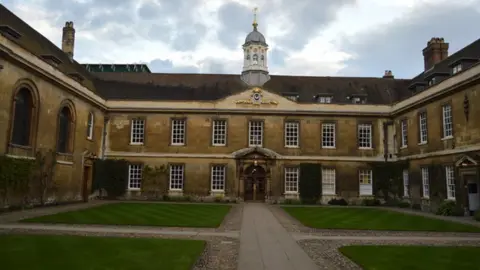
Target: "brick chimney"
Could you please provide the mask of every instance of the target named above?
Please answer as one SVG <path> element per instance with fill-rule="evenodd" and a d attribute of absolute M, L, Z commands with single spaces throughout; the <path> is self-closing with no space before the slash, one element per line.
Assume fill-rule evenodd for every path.
<path fill-rule="evenodd" d="M 389 78 L 393 79 L 394 77 L 394 76 L 391 70 L 385 70 L 385 72 L 383 76 L 383 78 Z"/>
<path fill-rule="evenodd" d="M 431 40 L 427 42 L 427 47 L 423 49 L 424 63 L 424 65 L 425 71 L 430 69 L 431 68 L 436 64 L 445 59 L 448 57 L 448 52 L 449 44 L 445 42 L 443 38 L 433 37 L 435 38 L 431 38 Z"/>
<path fill-rule="evenodd" d="M 73 59 L 74 53 L 75 34 L 75 30 L 73 24 L 73 22 L 69 21 L 68 20 L 63 28 L 62 43 L 62 50 L 71 58 L 69 59 Z"/>

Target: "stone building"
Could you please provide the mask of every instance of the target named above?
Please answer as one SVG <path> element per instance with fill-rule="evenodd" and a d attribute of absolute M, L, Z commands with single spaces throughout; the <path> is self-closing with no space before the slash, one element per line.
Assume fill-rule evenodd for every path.
<path fill-rule="evenodd" d="M 334 197 L 342 197 L 351 200 L 375 195 L 374 182 L 382 180 L 372 172 L 371 164 L 409 160 L 409 166 L 403 174 L 402 196 L 429 206 L 431 196 L 454 200 L 467 209 L 478 210 L 480 200 L 478 196 L 480 149 L 480 120 L 475 117 L 480 111 L 480 39 L 450 56 L 447 44 L 442 38 L 431 38 L 423 52 L 425 68 L 414 79 L 396 79 L 390 71 L 377 78 L 283 76 L 268 74 L 268 45 L 255 22 L 243 45 L 244 61 L 241 74 L 175 74 L 153 73 L 144 65 L 79 64 L 74 55 L 75 33 L 73 22 L 67 22 L 63 30 L 62 50 L 56 46 L 0 4 L 0 153 L 19 158 L 32 158 L 36 148 L 51 148 L 58 152 L 56 176 L 62 198 L 89 197 L 93 157 L 129 160 L 128 191 L 133 196 L 142 192 L 142 167 L 165 165 L 168 170 L 168 180 L 164 190 L 171 195 L 227 196 L 249 200 L 273 200 L 298 197 L 299 163 L 321 163 L 322 202 Z"/>

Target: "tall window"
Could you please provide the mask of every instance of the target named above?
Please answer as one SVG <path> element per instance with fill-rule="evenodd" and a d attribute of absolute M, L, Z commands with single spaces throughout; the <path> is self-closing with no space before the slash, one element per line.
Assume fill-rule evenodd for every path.
<path fill-rule="evenodd" d="M 172 119 L 171 122 L 171 145 L 185 145 L 185 141 L 186 121 L 183 119 Z"/>
<path fill-rule="evenodd" d="M 419 135 L 420 143 L 426 143 L 428 142 L 428 138 L 427 121 L 427 113 L 425 112 L 421 112 L 418 117 L 419 117 Z"/>
<path fill-rule="evenodd" d="M 360 149 L 367 149 L 372 148 L 372 125 L 370 124 L 359 124 L 358 127 L 358 144 Z"/>
<path fill-rule="evenodd" d="M 16 145 L 25 146 L 30 146 L 31 142 L 30 139 L 32 123 L 33 109 L 33 99 L 30 91 L 26 88 L 21 88 L 17 93 L 14 100 L 13 130 L 12 131 L 11 143 Z"/>
<path fill-rule="evenodd" d="M 212 145 L 217 146 L 225 146 L 227 142 L 227 121 L 225 120 L 215 120 L 213 121 L 212 132 Z"/>
<path fill-rule="evenodd" d="M 427 167 L 425 167 L 421 168 L 422 183 L 423 187 L 423 192 L 422 197 L 425 198 L 429 198 L 429 171 Z"/>
<path fill-rule="evenodd" d="M 456 199 L 455 186 L 455 185 L 454 166 L 446 166 L 445 169 L 446 178 L 447 194 L 447 199 L 454 200 Z"/>
<path fill-rule="evenodd" d="M 372 174 L 372 170 L 360 170 L 359 173 L 359 194 L 362 195 L 372 195 L 373 193 L 372 182 L 373 178 Z"/>
<path fill-rule="evenodd" d="M 144 142 L 145 124 L 145 120 L 143 119 L 132 119 L 131 122 L 131 144 L 143 144 Z"/>
<path fill-rule="evenodd" d="M 184 165 L 170 165 L 169 182 L 169 189 L 172 190 L 183 190 L 184 182 Z"/>
<path fill-rule="evenodd" d="M 298 147 L 299 145 L 299 123 L 297 122 L 286 122 L 285 125 L 284 135 L 285 137 L 285 147 Z"/>
<path fill-rule="evenodd" d="M 409 179 L 409 171 L 407 170 L 403 170 L 403 185 L 404 193 L 404 197 L 409 197 Z"/>
<path fill-rule="evenodd" d="M 223 191 L 225 190 L 226 172 L 226 167 L 223 165 L 215 165 L 211 167 L 211 190 L 214 191 Z"/>
<path fill-rule="evenodd" d="M 299 168 L 297 167 L 286 167 L 285 170 L 285 193 L 298 193 L 299 173 Z"/>
<path fill-rule="evenodd" d="M 128 183 L 128 188 L 131 189 L 139 189 L 141 188 L 142 174 L 142 165 L 136 164 L 131 164 L 130 166 L 129 164 Z"/>
<path fill-rule="evenodd" d="M 336 170 L 331 168 L 322 168 L 322 194 L 325 195 L 335 195 L 336 191 L 335 187 L 336 181 Z"/>
<path fill-rule="evenodd" d="M 65 105 L 60 112 L 58 118 L 58 131 L 57 148 L 57 152 L 62 153 L 69 153 L 72 151 L 71 142 L 71 136 L 73 135 L 72 128 L 73 127 L 72 122 L 73 118 L 71 110 Z"/>
<path fill-rule="evenodd" d="M 448 138 L 453 136 L 452 109 L 451 105 L 447 104 L 447 105 L 442 106 L 442 113 L 443 133 L 443 138 Z"/>
<path fill-rule="evenodd" d="M 322 148 L 335 148 L 336 144 L 335 139 L 335 124 L 333 123 L 323 123 L 322 126 Z"/>
<path fill-rule="evenodd" d="M 261 121 L 250 121 L 249 124 L 249 145 L 250 147 L 259 146 L 261 147 L 263 143 L 263 122 Z"/>
<path fill-rule="evenodd" d="M 405 119 L 401 121 L 401 147 L 407 147 L 408 145 L 408 124 L 407 119 Z"/>
<path fill-rule="evenodd" d="M 87 126 L 87 139 L 92 139 L 93 137 L 94 121 L 94 115 L 93 113 L 89 113 L 88 117 Z"/>

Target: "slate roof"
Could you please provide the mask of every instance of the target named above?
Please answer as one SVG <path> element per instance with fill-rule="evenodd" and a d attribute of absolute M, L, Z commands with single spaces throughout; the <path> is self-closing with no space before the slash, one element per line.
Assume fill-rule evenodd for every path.
<path fill-rule="evenodd" d="M 103 72 L 90 73 L 84 66 L 69 58 L 63 51 L 11 12 L 4 6 L 0 4 L 0 33 L 40 58 L 45 55 L 52 56 L 62 62 L 56 67 L 66 74 L 76 73 L 85 78 L 81 83 L 105 99 L 126 100 L 204 100 L 217 100 L 242 91 L 248 88 L 240 79 L 240 73 L 232 75 L 218 74 L 176 74 L 133 72 Z M 333 97 L 332 103 L 351 103 L 350 97 L 357 95 L 366 97 L 368 104 L 390 104 L 407 98 L 417 93 L 408 89 L 411 84 L 417 82 L 425 82 L 432 73 L 439 73 L 450 74 L 451 64 L 462 59 L 466 61 L 465 69 L 477 62 L 480 57 L 480 39 L 442 61 L 436 64 L 431 70 L 421 73 L 411 80 L 387 78 L 350 77 L 334 77 L 286 76 L 272 75 L 270 80 L 264 85 L 265 89 L 280 95 L 298 95 L 298 103 L 309 103 L 314 102 L 314 96 L 324 95 Z M 9 33 L 2 33 L 2 25 L 4 32 L 10 28 L 21 35 L 17 38 L 13 37 Z"/>

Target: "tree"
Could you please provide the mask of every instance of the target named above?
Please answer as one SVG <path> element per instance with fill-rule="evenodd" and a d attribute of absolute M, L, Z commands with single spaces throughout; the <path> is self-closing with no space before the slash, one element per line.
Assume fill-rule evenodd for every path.
<path fill-rule="evenodd" d="M 158 198 L 159 194 L 162 190 L 162 187 L 166 186 L 168 179 L 168 170 L 167 166 L 163 165 L 152 167 L 148 165 L 144 166 L 142 174 L 143 178 L 142 191 L 153 191 L 156 198 Z"/>

